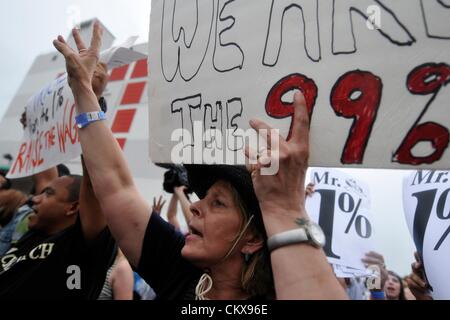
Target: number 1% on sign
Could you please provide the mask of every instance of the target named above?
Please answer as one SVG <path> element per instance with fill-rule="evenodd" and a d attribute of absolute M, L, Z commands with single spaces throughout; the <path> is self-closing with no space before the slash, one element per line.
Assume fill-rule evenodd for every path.
<path fill-rule="evenodd" d="M 339 196 L 338 201 L 339 209 L 344 213 L 350 213 L 351 215 L 350 219 L 347 225 L 345 230 L 345 234 L 348 234 L 353 226 L 358 236 L 365 239 L 369 238 L 372 234 L 372 227 L 370 221 L 363 215 L 358 213 L 362 202 L 362 198 L 359 198 L 356 204 L 354 198 L 348 193 L 344 192 Z"/>

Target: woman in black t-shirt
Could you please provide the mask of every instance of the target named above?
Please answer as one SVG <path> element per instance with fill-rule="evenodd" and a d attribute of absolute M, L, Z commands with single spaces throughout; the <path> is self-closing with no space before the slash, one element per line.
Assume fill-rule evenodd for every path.
<path fill-rule="evenodd" d="M 212 298 L 221 299 L 274 298 L 275 294 L 269 255 L 265 244 L 266 236 L 257 199 L 254 194 L 250 175 L 244 167 L 228 166 L 203 166 L 193 165 L 188 167 L 190 185 L 201 199 L 191 206 L 192 217 L 189 223 L 190 233 L 185 237 L 156 214 L 152 214 L 146 232 L 138 271 L 154 289 L 160 299 L 201 299 Z M 213 278 L 223 282 L 215 284 Z"/>
<path fill-rule="evenodd" d="M 181 294 L 170 294 L 170 290 L 178 292 L 191 292 L 194 283 L 195 297 L 215 299 L 246 299 L 259 294 L 270 295 L 271 280 L 264 277 L 270 276 L 267 254 L 264 259 L 265 246 L 264 231 L 273 245 L 270 257 L 276 299 L 345 299 L 346 295 L 333 273 L 319 244 L 324 244 L 319 232 L 310 234 L 312 224 L 308 220 L 305 205 L 304 185 L 309 153 L 309 119 L 307 106 L 302 94 L 296 93 L 292 107 L 294 111 L 291 139 L 287 141 L 278 135 L 278 149 L 271 143 L 267 156 L 257 159 L 256 163 L 248 168 L 251 173 L 246 178 L 232 179 L 227 171 L 222 177 L 217 171 L 210 173 L 200 167 L 200 178 L 192 180 L 202 200 L 191 206 L 193 217 L 189 224 L 191 233 L 184 239 L 163 223 L 157 215 L 150 213 L 150 207 L 139 194 L 120 148 L 105 121 L 83 124 L 79 132 L 79 138 L 95 192 L 114 237 L 132 265 L 139 268 L 148 282 L 160 298 L 181 298 Z M 72 32 L 79 52 L 70 48 L 60 35 L 53 45 L 65 56 L 69 82 L 76 102 L 77 114 L 85 114 L 80 118 L 89 119 L 93 112 L 96 120 L 102 119 L 98 114 L 100 107 L 90 85 L 99 56 L 102 33 L 101 25 L 97 22 L 94 26 L 91 46 L 87 49 L 77 29 Z M 252 120 L 249 125 L 260 133 L 271 128 L 260 120 Z M 262 175 L 263 167 L 279 163 L 279 169 L 271 175 Z M 247 187 L 241 189 L 238 183 L 245 183 Z M 309 241 L 312 235 L 316 241 Z M 249 186 L 250 179 L 254 190 Z M 247 156 L 254 158 L 248 151 Z"/>

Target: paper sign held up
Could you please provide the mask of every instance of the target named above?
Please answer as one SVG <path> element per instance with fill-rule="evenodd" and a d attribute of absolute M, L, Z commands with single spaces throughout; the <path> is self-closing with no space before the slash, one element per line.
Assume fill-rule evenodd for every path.
<path fill-rule="evenodd" d="M 361 260 L 366 254 L 374 250 L 374 236 L 375 230 L 370 205 L 370 194 L 368 186 L 363 182 L 337 170 L 325 169 L 312 169 L 310 181 L 315 185 L 315 191 L 313 195 L 306 198 L 306 209 L 310 218 L 321 226 L 326 236 L 326 243 L 324 247 L 324 251 L 330 263 L 339 266 L 356 276 L 360 276 L 368 274 L 364 265 Z"/>
<path fill-rule="evenodd" d="M 25 108 L 27 125 L 13 164 L 8 174 L 8 178 L 20 178 L 32 175 L 73 159 L 81 154 L 81 149 L 78 139 L 78 129 L 75 121 L 76 111 L 73 95 L 67 81 L 67 74 L 63 74 L 36 94 L 30 98 Z M 115 46 L 101 53 L 100 61 L 106 64 L 108 68 L 112 68 L 131 63 L 147 56 L 122 46 Z M 131 38 L 124 45 L 131 46 L 137 38 Z"/>
<path fill-rule="evenodd" d="M 26 110 L 26 121 L 27 125 L 24 131 L 24 135 L 18 153 L 12 166 L 8 174 L 8 178 L 16 178 L 28 176 L 45 170 L 65 161 L 72 159 L 81 154 L 81 148 L 78 142 L 78 130 L 74 119 L 75 115 L 75 105 L 74 100 L 67 82 L 67 76 L 65 73 L 29 100 Z"/>
<path fill-rule="evenodd" d="M 406 168 L 414 167 L 445 168 L 450 167 L 449 137 L 450 115 L 448 111 L 450 71 L 450 9 L 440 1 L 415 1 L 403 0 L 384 2 L 373 0 L 361 1 L 249 0 L 245 1 L 195 0 L 180 1 L 170 0 L 152 1 L 152 11 L 149 44 L 149 64 L 152 68 L 149 79 L 150 156 L 154 162 L 173 162 L 171 151 L 181 143 L 183 152 L 193 153 L 195 149 L 206 145 L 202 135 L 196 137 L 193 129 L 196 121 L 201 122 L 204 134 L 208 129 L 216 129 L 225 135 L 225 130 L 248 129 L 248 120 L 256 117 L 279 129 L 284 137 L 289 136 L 292 119 L 292 91 L 299 90 L 305 94 L 311 117 L 311 165 L 333 167 Z M 215 151 L 221 152 L 230 147 L 226 142 L 213 144 Z M 172 135 L 174 130 L 184 129 L 182 137 Z M 191 162 L 206 162 L 199 158 L 192 157 Z"/>
<path fill-rule="evenodd" d="M 448 275 L 448 271 L 450 267 L 450 171 L 415 171 L 403 179 L 403 204 L 406 221 L 417 251 L 424 266 L 426 276 L 431 288 L 431 293 L 434 299 L 446 300 L 450 299 L 450 281 Z"/>

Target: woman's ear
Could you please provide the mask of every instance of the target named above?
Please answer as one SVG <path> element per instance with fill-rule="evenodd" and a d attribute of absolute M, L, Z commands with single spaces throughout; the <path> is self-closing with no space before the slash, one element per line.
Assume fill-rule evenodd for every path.
<path fill-rule="evenodd" d="M 245 242 L 242 248 L 241 249 L 241 253 L 245 255 L 246 254 L 252 255 L 253 254 L 262 249 L 264 245 L 264 241 L 263 239 L 252 234 L 249 234 L 246 238 Z"/>

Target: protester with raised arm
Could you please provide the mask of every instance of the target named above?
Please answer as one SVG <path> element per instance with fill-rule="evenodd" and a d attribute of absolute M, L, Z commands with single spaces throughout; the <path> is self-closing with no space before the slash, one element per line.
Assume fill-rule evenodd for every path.
<path fill-rule="evenodd" d="M 177 216 L 178 202 L 178 198 L 176 194 L 172 194 L 172 196 L 169 202 L 167 213 L 167 221 L 176 229 L 174 230 L 180 231 L 181 229 Z M 152 211 L 155 212 L 155 210 Z"/>
<path fill-rule="evenodd" d="M 97 120 L 86 123 L 79 132 L 80 141 L 95 192 L 114 236 L 130 262 L 153 288 L 160 299 L 233 299 L 272 298 L 274 294 L 279 299 L 346 299 L 345 292 L 336 279 L 322 249 L 323 239 L 316 225 L 315 234 L 305 209 L 304 201 L 305 193 L 304 183 L 309 152 L 309 121 L 304 98 L 299 93 L 294 98 L 295 111 L 292 140 L 288 142 L 281 138 L 280 145 L 280 171 L 274 176 L 260 176 L 261 162 L 251 167 L 251 175 L 243 167 L 223 166 L 194 166 L 189 168 L 190 184 L 201 200 L 191 205 L 192 218 L 189 224 L 191 233 L 185 238 L 157 215 L 151 213 L 150 208 L 138 192 L 122 152 L 106 123 L 98 120 L 99 105 L 90 85 L 95 67 L 98 61 L 102 32 L 100 25 L 95 23 L 90 48 L 86 47 L 76 29 L 73 33 L 78 51 L 71 49 L 60 35 L 53 45 L 65 56 L 68 75 L 68 80 L 74 94 L 78 116 L 90 115 Z M 254 120 L 250 125 L 256 130 L 268 128 L 262 121 Z M 272 243 L 272 253 L 267 248 L 266 238 Z M 293 235 L 284 233 L 294 230 Z"/>
<path fill-rule="evenodd" d="M 71 175 L 58 177 L 56 166 L 34 176 L 35 188 L 38 193 L 32 197 L 28 210 L 33 212 L 29 215 L 28 224 L 29 231 L 0 258 L 0 299 L 97 299 L 103 285 L 107 271 L 115 257 L 116 245 L 106 225 L 105 219 L 93 190 L 88 171 L 83 163 L 83 177 L 76 175 Z M 104 85 L 97 86 L 96 84 L 105 82 L 107 78 L 106 72 L 96 72 L 97 77 L 93 80 L 92 86 L 98 94 L 102 94 L 97 90 L 103 90 Z M 104 70 L 104 66 L 93 66 L 99 70 Z"/>
<path fill-rule="evenodd" d="M 12 248 L 1 257 L 0 270 L 0 299 L 55 299 L 96 299 L 100 292 L 108 269 L 112 262 L 115 252 L 115 244 L 108 230 L 102 213 L 91 188 L 86 170 L 83 178 L 73 175 L 56 178 L 43 188 L 42 192 L 32 198 L 34 212 L 30 215 L 28 224 L 29 230 Z M 80 275 L 71 282 L 68 280 L 72 272 Z"/>

